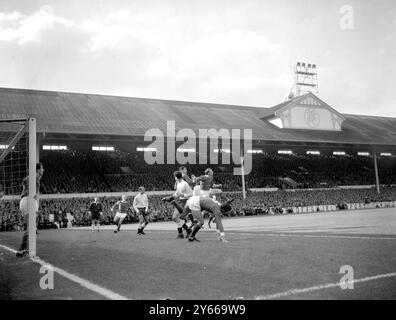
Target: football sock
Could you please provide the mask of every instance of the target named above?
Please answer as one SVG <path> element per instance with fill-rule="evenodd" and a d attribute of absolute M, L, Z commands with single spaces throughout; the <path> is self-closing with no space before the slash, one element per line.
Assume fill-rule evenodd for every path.
<path fill-rule="evenodd" d="M 201 225 L 196 224 L 193 229 L 190 235 L 190 238 L 194 238 L 197 233 L 201 227 L 199 226 Z"/>
<path fill-rule="evenodd" d="M 28 233 L 26 230 L 23 236 L 22 242 L 20 246 L 19 251 L 27 250 L 28 244 Z"/>

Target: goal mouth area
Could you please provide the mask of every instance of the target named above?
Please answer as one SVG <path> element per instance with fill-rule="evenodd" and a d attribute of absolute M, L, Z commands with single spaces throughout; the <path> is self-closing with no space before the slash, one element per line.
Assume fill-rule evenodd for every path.
<path fill-rule="evenodd" d="M 27 205 L 16 214 L 27 216 L 29 217 L 24 223 L 28 225 L 28 245 L 29 255 L 33 258 L 36 254 L 36 214 L 38 203 L 35 197 L 38 191 L 36 187 L 37 182 L 36 177 L 36 166 L 37 162 L 36 155 L 37 142 L 36 137 L 37 133 L 36 128 L 36 119 L 23 114 L 12 118 L 6 118 L 0 119 L 0 183 L 3 199 L 6 197 L 9 199 L 21 194 L 21 182 L 25 180 L 23 192 L 27 195 Z"/>

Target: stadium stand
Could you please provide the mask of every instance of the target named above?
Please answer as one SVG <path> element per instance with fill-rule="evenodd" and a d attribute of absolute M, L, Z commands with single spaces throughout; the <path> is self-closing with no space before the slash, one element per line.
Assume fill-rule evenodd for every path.
<path fill-rule="evenodd" d="M 390 152 L 395 155 L 396 118 L 341 114 L 312 94 L 292 99 L 271 108 L 259 108 L 240 106 L 107 96 L 100 95 L 0 88 L 0 109 L 2 118 L 7 119 L 34 116 L 37 120 L 37 125 L 40 159 L 46 169 L 41 184 L 41 194 L 46 195 L 109 193 L 103 200 L 105 207 L 104 223 L 111 223 L 108 208 L 116 200 L 110 193 L 136 191 L 143 184 L 149 191 L 173 190 L 174 184 L 172 173 L 179 168 L 179 164 L 167 164 L 147 165 L 142 154 L 135 149 L 139 146 L 147 146 L 143 137 L 148 128 L 156 128 L 166 133 L 168 120 L 174 121 L 176 130 L 187 127 L 195 133 L 202 128 L 252 130 L 252 148 L 265 150 L 263 154 L 253 154 L 252 171 L 246 177 L 247 199 L 243 201 L 241 192 L 242 187 L 240 176 L 233 175 L 233 164 L 222 164 L 214 165 L 202 164 L 186 165 L 190 174 L 201 175 L 208 166 L 214 169 L 216 182 L 223 185 L 224 197 L 236 197 L 233 215 L 281 213 L 283 208 L 325 205 L 334 205 L 341 209 L 352 203 L 372 203 L 388 201 L 395 201 L 396 167 L 396 157 L 378 157 L 378 171 L 382 187 L 380 195 L 373 189 L 341 189 L 326 190 L 317 188 L 336 188 L 342 186 L 374 185 L 375 179 L 372 153 Z M 270 121 L 290 106 L 305 106 L 311 101 L 315 102 L 310 107 L 321 108 L 343 122 L 337 130 L 316 130 L 304 128 L 279 128 Z M 72 213 L 78 226 L 88 224 L 87 209 L 91 198 L 86 196 L 76 198 L 40 199 L 41 215 L 40 220 L 41 226 L 64 225 L 67 213 Z M 21 225 L 21 218 L 15 198 L 0 201 L 0 230 L 18 230 Z M 20 194 L 20 179 L 9 178 L 7 170 L 0 166 L 0 193 L 14 196 Z M 150 204 L 153 220 L 168 220 L 172 209 L 161 202 L 159 195 L 150 195 Z M 114 146 L 114 152 L 103 152 L 91 151 L 94 144 Z M 67 150 L 49 151 L 41 148 L 45 145 L 62 144 L 67 145 Z M 7 123 L 0 126 L 0 135 L 8 134 L 14 130 Z M 277 192 L 248 192 L 257 188 L 279 188 Z M 277 154 L 279 148 L 293 149 L 293 154 Z M 345 156 L 336 156 L 331 153 L 339 148 L 347 152 Z M 306 150 L 321 150 L 321 155 L 307 155 Z M 357 151 L 369 151 L 370 157 L 357 156 Z M 131 213 L 127 221 L 132 222 L 137 218 Z"/>
<path fill-rule="evenodd" d="M 145 185 L 147 190 L 172 190 L 174 185 L 171 173 L 178 169 L 178 165 L 166 165 L 150 166 L 145 163 L 142 154 L 136 153 L 135 154 L 117 151 L 113 153 L 97 152 L 82 152 L 66 150 L 54 152 L 50 151 L 42 152 L 41 159 L 46 169 L 41 192 L 47 194 L 136 191 L 139 186 Z M 334 187 L 346 185 L 371 185 L 374 180 L 374 171 L 370 158 L 354 156 L 327 156 L 262 154 L 253 156 L 253 169 L 246 179 L 248 188 L 288 188 L 292 187 L 279 178 L 290 178 L 298 184 L 298 188 L 315 188 Z M 214 169 L 218 183 L 222 183 L 225 191 L 241 191 L 240 177 L 232 175 L 232 165 L 224 166 L 215 165 Z M 396 159 L 383 157 L 379 172 L 383 184 L 396 184 Z M 198 175 L 203 173 L 208 165 L 188 165 L 189 172 Z M 127 173 L 121 169 L 129 168 Z"/>

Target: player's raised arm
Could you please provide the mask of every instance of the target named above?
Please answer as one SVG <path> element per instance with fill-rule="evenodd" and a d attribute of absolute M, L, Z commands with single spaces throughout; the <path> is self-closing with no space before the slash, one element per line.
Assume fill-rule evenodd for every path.
<path fill-rule="evenodd" d="M 91 203 L 88 209 L 88 213 L 91 214 L 92 214 L 93 203 Z"/>
<path fill-rule="evenodd" d="M 201 189 L 200 185 L 196 185 L 193 190 L 193 196 L 199 196 L 201 193 Z"/>
<path fill-rule="evenodd" d="M 207 176 L 203 175 L 202 175 L 198 177 L 196 177 L 195 182 L 197 183 L 201 183 L 199 182 L 203 181 L 207 179 Z"/>
<path fill-rule="evenodd" d="M 186 174 L 184 174 L 183 177 L 184 180 L 190 185 L 194 183 L 194 181 Z"/>
<path fill-rule="evenodd" d="M 145 208 L 147 214 L 148 212 L 148 206 L 149 208 L 148 202 L 148 198 L 146 194 L 144 194 L 145 196 L 145 204 L 146 202 Z"/>
<path fill-rule="evenodd" d="M 115 207 L 118 205 L 119 205 L 120 201 L 117 201 L 111 208 L 110 210 L 113 212 Z"/>
<path fill-rule="evenodd" d="M 185 184 L 183 192 L 183 198 L 186 199 L 187 199 L 193 196 L 193 192 L 191 188 L 188 184 L 189 183 Z"/>

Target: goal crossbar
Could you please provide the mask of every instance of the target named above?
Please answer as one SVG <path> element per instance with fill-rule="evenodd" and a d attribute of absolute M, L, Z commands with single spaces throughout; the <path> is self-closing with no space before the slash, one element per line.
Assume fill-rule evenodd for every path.
<path fill-rule="evenodd" d="M 10 123 L 14 123 L 27 122 L 29 118 L 17 118 L 13 119 L 0 119 L 0 123 L 3 122 Z"/>

